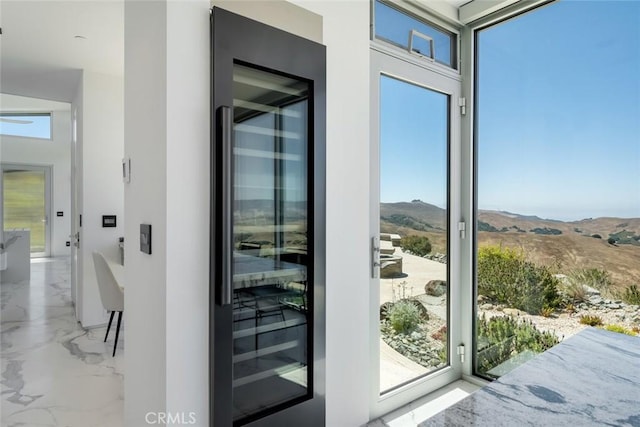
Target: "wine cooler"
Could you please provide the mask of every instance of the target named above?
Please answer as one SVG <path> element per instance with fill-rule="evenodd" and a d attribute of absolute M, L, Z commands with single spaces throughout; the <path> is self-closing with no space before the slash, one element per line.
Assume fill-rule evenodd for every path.
<path fill-rule="evenodd" d="M 211 22 L 212 52 L 212 78 L 211 311 L 210 343 L 211 353 L 211 421 L 214 426 L 284 426 L 291 425 L 324 426 L 325 275 L 325 46 L 218 8 L 213 8 Z"/>

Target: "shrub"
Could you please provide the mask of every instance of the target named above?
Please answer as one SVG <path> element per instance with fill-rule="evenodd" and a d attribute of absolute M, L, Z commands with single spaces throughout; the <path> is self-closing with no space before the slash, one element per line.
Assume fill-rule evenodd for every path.
<path fill-rule="evenodd" d="M 527 350 L 540 353 L 556 345 L 560 341 L 553 333 L 540 331 L 531 323 L 526 321 L 520 321 L 514 318 L 506 316 L 499 316 L 488 319 L 483 315 L 478 321 L 478 343 L 477 368 L 480 374 L 486 374 L 490 370 L 517 354 Z"/>
<path fill-rule="evenodd" d="M 523 254 L 512 249 L 493 246 L 479 248 L 477 264 L 478 293 L 486 297 L 493 302 L 505 304 L 532 314 L 539 314 L 544 307 L 553 308 L 560 306 L 560 298 L 558 291 L 559 282 L 552 274 L 548 267 L 540 266 L 525 260 Z"/>
<path fill-rule="evenodd" d="M 402 300 L 393 304 L 387 311 L 387 317 L 393 329 L 398 333 L 408 333 L 412 331 L 417 327 L 421 320 L 421 317 L 418 309 L 410 300 Z"/>
<path fill-rule="evenodd" d="M 424 256 L 430 253 L 432 248 L 430 241 L 427 237 L 421 236 L 410 235 L 401 238 L 400 245 L 403 251 L 419 256 Z"/>
<path fill-rule="evenodd" d="M 488 223 L 482 221 L 478 221 L 478 231 L 496 232 L 500 231 L 497 228 Z"/>
<path fill-rule="evenodd" d="M 611 279 L 609 274 L 606 270 L 594 268 L 586 268 L 572 271 L 569 275 L 569 281 L 578 285 L 585 285 L 603 291 L 607 291 L 610 287 L 611 283 Z"/>
<path fill-rule="evenodd" d="M 603 325 L 603 321 L 601 317 L 594 315 L 581 315 L 580 318 L 579 322 L 586 325 L 593 326 L 599 326 Z"/>
<path fill-rule="evenodd" d="M 554 311 L 554 309 L 549 307 L 543 307 L 540 312 L 541 315 L 546 318 L 551 317 Z"/>
<path fill-rule="evenodd" d="M 407 281 L 403 281 L 396 285 L 394 284 L 392 279 L 392 301 L 395 302 L 399 300 L 409 300 L 412 296 L 412 288 L 408 285 Z"/>
<path fill-rule="evenodd" d="M 587 293 L 585 288 L 581 284 L 577 283 L 570 279 L 569 279 L 568 283 L 565 284 L 561 287 L 564 294 L 569 297 L 570 300 L 574 302 L 582 302 L 587 300 Z"/>
<path fill-rule="evenodd" d="M 544 227 L 546 228 L 538 228 L 540 227 L 532 229 L 530 231 L 536 234 L 545 235 L 558 235 L 562 234 L 562 231 L 557 229 Z"/>
<path fill-rule="evenodd" d="M 634 305 L 640 305 L 640 290 L 637 285 L 634 284 L 626 288 L 622 295 L 622 298 L 626 303 Z"/>
<path fill-rule="evenodd" d="M 627 231 L 626 229 L 609 235 L 610 236 L 608 240 L 609 241 L 613 239 L 617 244 L 624 244 L 639 245 L 640 236 L 638 236 L 632 231 Z"/>
<path fill-rule="evenodd" d="M 628 329 L 622 326 L 614 324 L 610 324 L 603 327 L 603 329 L 613 332 L 620 333 L 628 335 L 634 336 L 637 334 L 632 330 Z"/>

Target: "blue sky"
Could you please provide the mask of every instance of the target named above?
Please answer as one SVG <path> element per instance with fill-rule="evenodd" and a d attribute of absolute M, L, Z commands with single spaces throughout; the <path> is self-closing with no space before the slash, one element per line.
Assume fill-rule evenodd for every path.
<path fill-rule="evenodd" d="M 18 136 L 24 136 L 29 137 L 51 139 L 51 123 L 50 116 L 24 115 L 26 116 L 5 116 L 3 117 L 9 121 L 4 121 L 0 120 L 0 134 Z"/>
<path fill-rule="evenodd" d="M 409 201 L 419 199 L 441 207 L 446 207 L 446 179 L 448 96 L 386 76 L 381 76 L 381 146 L 380 150 L 381 172 L 381 202 Z"/>
<path fill-rule="evenodd" d="M 564 220 L 604 216 L 640 217 L 640 1 L 570 1 L 564 0 L 481 31 L 478 38 L 479 59 L 478 94 L 478 208 L 502 210 Z M 422 119 L 405 120 L 407 98 L 403 92 L 382 83 L 382 114 L 391 114 L 382 124 L 382 166 L 381 201 L 390 201 L 419 199 L 442 206 L 441 194 L 426 187 L 442 188 L 444 181 L 420 181 L 401 192 L 395 191 L 401 180 L 392 173 L 385 173 L 385 138 L 392 139 L 406 153 L 416 153 L 426 167 L 435 164 L 441 153 L 420 152 L 419 146 L 442 137 L 429 123 L 433 113 L 426 109 Z M 405 124 L 393 135 L 384 131 L 394 120 Z M 421 163 L 414 157 L 412 165 Z"/>

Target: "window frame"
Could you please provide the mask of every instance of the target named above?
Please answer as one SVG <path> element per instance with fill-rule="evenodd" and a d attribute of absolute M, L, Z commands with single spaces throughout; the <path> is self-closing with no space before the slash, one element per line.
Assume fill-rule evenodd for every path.
<path fill-rule="evenodd" d="M 451 75 L 460 76 L 461 64 L 461 32 L 459 28 L 448 23 L 425 10 L 403 0 L 370 0 L 370 45 L 378 50 L 386 51 L 391 55 L 398 57 L 404 57 L 404 60 L 418 65 L 425 64 L 430 64 L 434 66 L 434 71 Z M 424 24 L 432 27 L 437 30 L 452 34 L 452 40 L 451 47 L 452 67 L 435 60 L 427 59 L 427 57 L 409 52 L 408 49 L 384 38 L 376 36 L 375 13 L 375 4 L 377 1 Z"/>
<path fill-rule="evenodd" d="M 49 138 L 44 138 L 35 136 L 17 135 L 9 134 L 0 132 L 0 137 L 7 137 L 43 141 L 53 141 L 54 139 L 53 129 L 54 115 L 53 111 L 31 111 L 27 112 L 15 111 L 9 110 L 11 111 L 0 111 L 0 118 L 23 117 L 49 117 Z"/>

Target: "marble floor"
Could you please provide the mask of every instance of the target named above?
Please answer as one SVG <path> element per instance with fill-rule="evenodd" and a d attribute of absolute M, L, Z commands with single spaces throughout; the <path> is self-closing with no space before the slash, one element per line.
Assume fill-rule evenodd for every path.
<path fill-rule="evenodd" d="M 367 424 L 367 427 L 415 427 L 426 420 L 449 407 L 455 404 L 481 388 L 480 386 L 471 383 L 463 380 L 458 380 L 432 393 Z"/>
<path fill-rule="evenodd" d="M 99 427 L 117 427 L 123 425 L 124 392 L 123 387 L 124 359 L 124 335 L 121 330 L 116 357 L 111 356 L 114 337 L 113 325 L 108 341 L 103 343 L 106 327 L 86 330 L 76 321 L 70 295 L 70 267 L 68 258 L 55 258 L 31 261 L 31 280 L 19 283 L 0 283 L 0 314 L 1 326 L 0 345 L 1 351 L 0 398 L 1 426 L 6 427 L 32 426 Z"/>

